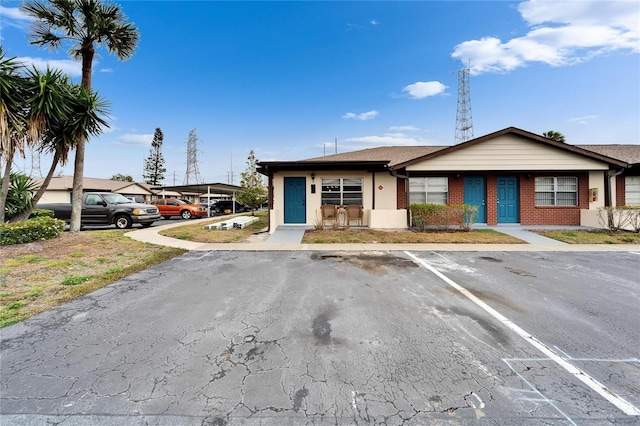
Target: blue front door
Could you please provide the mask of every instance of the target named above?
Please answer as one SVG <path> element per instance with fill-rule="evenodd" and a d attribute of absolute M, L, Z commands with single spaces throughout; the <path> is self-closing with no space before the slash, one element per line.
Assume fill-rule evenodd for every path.
<path fill-rule="evenodd" d="M 486 196 L 485 181 L 484 177 L 470 176 L 464 177 L 464 203 L 478 207 L 478 215 L 476 219 L 477 223 L 486 223 Z"/>
<path fill-rule="evenodd" d="M 306 223 L 306 181 L 304 177 L 284 177 L 284 224 L 302 224 Z"/>
<path fill-rule="evenodd" d="M 518 182 L 516 177 L 498 177 L 497 182 L 497 223 L 519 223 L 519 201 Z"/>

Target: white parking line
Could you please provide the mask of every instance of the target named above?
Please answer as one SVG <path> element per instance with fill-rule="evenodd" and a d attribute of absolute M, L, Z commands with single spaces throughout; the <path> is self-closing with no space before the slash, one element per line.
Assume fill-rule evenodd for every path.
<path fill-rule="evenodd" d="M 640 252 L 628 252 L 631 254 L 640 255 Z"/>
<path fill-rule="evenodd" d="M 640 416 L 640 410 L 636 407 L 578 367 L 575 366 L 564 359 L 550 347 L 546 345 L 491 307 L 474 295 L 468 290 L 458 284 L 443 274 L 424 260 L 407 251 L 403 252 L 417 263 L 437 276 L 462 294 L 533 346 L 572 375 L 618 408 L 627 415 L 632 416 Z"/>

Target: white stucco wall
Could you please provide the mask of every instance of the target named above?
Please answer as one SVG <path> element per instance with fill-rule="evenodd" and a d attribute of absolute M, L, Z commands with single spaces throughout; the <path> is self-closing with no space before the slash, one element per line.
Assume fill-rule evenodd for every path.
<path fill-rule="evenodd" d="M 273 178 L 273 206 L 270 212 L 271 226 L 271 232 L 275 231 L 276 226 L 284 225 L 284 178 L 289 177 L 304 177 L 306 182 L 306 222 L 299 226 L 313 226 L 321 220 L 321 187 L 323 178 L 361 178 L 363 187 L 364 226 L 379 228 L 406 228 L 406 210 L 397 210 L 397 191 L 396 178 L 385 172 L 376 173 L 374 178 L 370 172 L 360 171 L 310 171 L 308 172 L 277 172 Z M 316 194 L 311 193 L 311 184 L 316 184 Z M 372 210 L 374 197 L 375 191 L 375 211 Z M 316 175 L 314 179 L 310 178 L 312 173 Z"/>
<path fill-rule="evenodd" d="M 603 207 L 605 204 L 605 172 L 601 171 L 593 171 L 589 173 L 589 189 L 597 189 L 598 194 L 596 202 L 591 200 L 591 194 L 589 194 L 589 210 L 596 210 L 600 207 Z"/>
<path fill-rule="evenodd" d="M 70 192 L 66 191 L 50 191 L 46 190 L 38 203 L 69 203 L 71 202 Z"/>

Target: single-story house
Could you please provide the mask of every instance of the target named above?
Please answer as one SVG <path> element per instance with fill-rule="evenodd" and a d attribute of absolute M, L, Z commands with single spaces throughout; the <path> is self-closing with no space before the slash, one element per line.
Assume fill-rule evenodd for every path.
<path fill-rule="evenodd" d="M 107 179 L 91 178 L 85 177 L 83 180 L 83 192 L 114 192 L 126 196 L 135 196 L 142 197 L 147 201 L 162 197 L 159 191 L 152 190 L 150 185 L 145 183 L 118 181 Z M 73 176 L 61 176 L 52 178 L 39 203 L 71 203 L 72 198 L 73 180 Z M 181 197 L 180 193 L 176 191 L 166 191 L 165 197 Z M 45 179 L 41 178 L 36 180 L 39 187 Z"/>
<path fill-rule="evenodd" d="M 380 147 L 297 161 L 259 161 L 259 172 L 268 177 L 269 215 L 271 232 L 281 225 L 296 225 L 313 226 L 321 221 L 321 205 L 326 204 L 344 205 L 360 204 L 364 212 L 363 225 L 372 228 L 400 229 L 410 226 L 409 205 L 413 203 L 464 203 L 479 207 L 477 222 L 490 225 L 516 223 L 523 225 L 579 225 L 598 226 L 598 208 L 605 206 L 640 205 L 640 145 L 573 145 L 557 141 L 513 127 L 499 131 L 452 146 L 398 146 Z"/>

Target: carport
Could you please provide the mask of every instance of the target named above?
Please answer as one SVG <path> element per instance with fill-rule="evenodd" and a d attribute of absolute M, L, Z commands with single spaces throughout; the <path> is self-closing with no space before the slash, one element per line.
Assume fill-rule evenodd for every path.
<path fill-rule="evenodd" d="M 192 184 L 173 186 L 168 186 L 152 187 L 151 190 L 161 191 L 163 199 L 164 197 L 164 191 L 176 191 L 182 193 L 192 193 L 202 195 L 206 195 L 209 200 L 213 194 L 220 194 L 231 195 L 233 201 L 235 201 L 235 194 L 242 189 L 239 186 L 221 183 L 202 183 L 200 184 Z M 235 213 L 235 203 L 232 203 L 233 213 Z M 210 215 L 210 209 L 208 214 Z"/>

